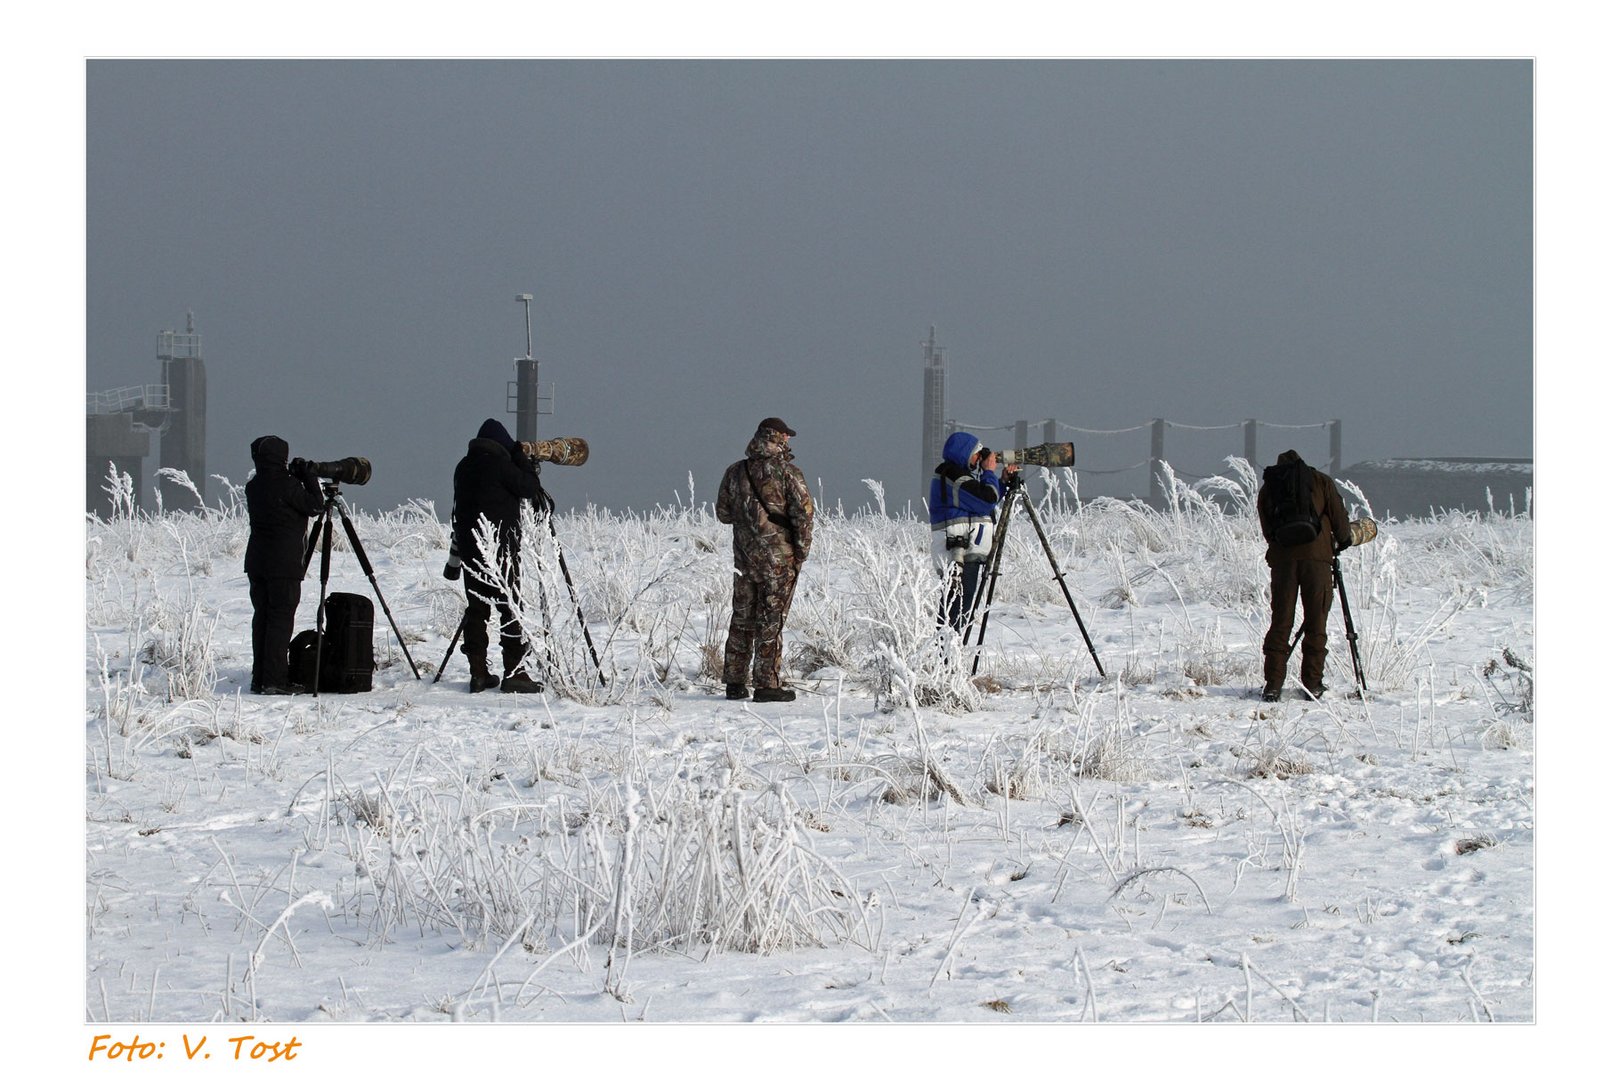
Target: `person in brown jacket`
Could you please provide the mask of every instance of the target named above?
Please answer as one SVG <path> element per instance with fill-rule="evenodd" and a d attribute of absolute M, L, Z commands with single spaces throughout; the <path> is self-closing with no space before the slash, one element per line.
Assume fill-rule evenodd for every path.
<path fill-rule="evenodd" d="M 1327 621 L 1332 605 L 1334 586 L 1332 563 L 1336 551 L 1352 545 L 1351 525 L 1342 499 L 1331 477 L 1306 465 L 1294 450 L 1280 454 L 1274 467 L 1267 468 L 1257 504 L 1262 533 L 1268 544 L 1265 558 L 1271 571 L 1271 623 L 1263 642 L 1264 666 L 1263 701 L 1278 701 L 1286 678 L 1296 601 L 1303 607 L 1301 681 L 1308 693 L 1317 698 L 1324 692 L 1323 675 L 1327 652 Z M 1277 534 L 1284 524 L 1278 522 L 1275 513 L 1279 499 L 1273 495 L 1273 476 L 1283 483 L 1296 465 L 1308 474 L 1310 507 L 1319 527 L 1313 540 L 1288 545 Z"/>

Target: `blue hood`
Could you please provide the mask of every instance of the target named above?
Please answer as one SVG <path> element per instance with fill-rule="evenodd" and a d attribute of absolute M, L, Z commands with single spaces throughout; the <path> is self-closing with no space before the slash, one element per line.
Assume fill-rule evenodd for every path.
<path fill-rule="evenodd" d="M 982 447 L 982 442 L 968 432 L 955 432 L 944 443 L 943 459 L 964 468 L 970 467 L 973 457 Z"/>

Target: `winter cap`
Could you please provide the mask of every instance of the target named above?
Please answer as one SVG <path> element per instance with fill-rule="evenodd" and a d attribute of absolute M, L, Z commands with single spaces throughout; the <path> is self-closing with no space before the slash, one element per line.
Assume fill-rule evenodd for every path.
<path fill-rule="evenodd" d="M 796 432 L 792 429 L 779 417 L 768 417 L 758 425 L 758 431 L 772 431 L 788 436 L 795 436 Z"/>
<path fill-rule="evenodd" d="M 478 432 L 477 438 L 493 440 L 499 444 L 509 453 L 513 452 L 517 446 L 515 441 L 501 422 L 493 418 L 488 418 L 483 423 Z"/>
<path fill-rule="evenodd" d="M 250 445 L 250 452 L 255 462 L 284 464 L 288 461 L 289 444 L 277 435 L 264 435 L 254 440 Z"/>

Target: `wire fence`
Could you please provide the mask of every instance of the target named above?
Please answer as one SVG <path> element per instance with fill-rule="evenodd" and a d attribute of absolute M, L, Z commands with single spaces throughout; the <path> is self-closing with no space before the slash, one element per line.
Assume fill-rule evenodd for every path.
<path fill-rule="evenodd" d="M 1203 470 L 1212 452 L 1207 435 L 1222 432 L 1241 432 L 1224 451 L 1214 450 L 1219 457 L 1240 456 L 1260 469 L 1260 431 L 1323 431 L 1327 432 L 1326 467 L 1330 475 L 1340 470 L 1341 421 L 1334 419 L 1302 424 L 1285 424 L 1251 419 L 1221 425 L 1202 425 L 1157 418 L 1127 427 L 1104 429 L 1088 428 L 1051 419 L 994 425 L 979 425 L 946 419 L 947 432 L 969 431 L 983 438 L 988 433 L 1009 432 L 1014 443 L 1011 448 L 1020 449 L 1038 442 L 1058 442 L 1065 436 L 1079 436 L 1086 442 L 1148 433 L 1147 456 L 1133 461 L 1129 451 L 1111 458 L 1105 449 L 1077 446 L 1075 472 L 1092 477 L 1122 478 L 1137 472 L 1127 485 L 1129 494 L 1146 496 L 1154 505 L 1164 502 L 1163 479 L 1170 472 L 1187 481 L 1206 479 L 1212 474 Z M 1188 434 L 1188 440 L 1177 440 L 1176 452 L 1182 455 L 1179 461 L 1170 454 L 1171 434 L 1180 431 Z M 1203 442 L 1199 468 L 1188 458 L 1197 454 L 1199 441 Z M 1129 438 L 1118 445 L 1129 445 Z"/>

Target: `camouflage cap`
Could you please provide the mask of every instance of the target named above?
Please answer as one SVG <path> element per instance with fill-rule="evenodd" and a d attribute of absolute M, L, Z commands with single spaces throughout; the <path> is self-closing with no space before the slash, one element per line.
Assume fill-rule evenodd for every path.
<path fill-rule="evenodd" d="M 786 425 L 784 421 L 777 417 L 768 417 L 758 425 L 758 431 L 773 431 L 788 436 L 795 436 L 796 432 Z"/>

